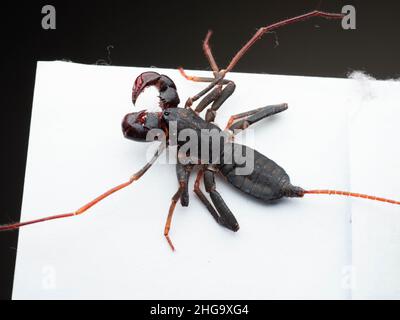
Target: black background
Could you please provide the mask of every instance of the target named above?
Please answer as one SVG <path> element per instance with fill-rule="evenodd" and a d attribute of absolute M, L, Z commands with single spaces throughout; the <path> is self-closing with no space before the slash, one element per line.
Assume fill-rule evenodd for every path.
<path fill-rule="evenodd" d="M 317 8 L 325 11 L 340 12 L 344 4 L 355 5 L 357 16 L 357 30 L 343 30 L 338 21 L 328 21 L 318 18 L 277 30 L 279 45 L 275 47 L 275 36 L 268 35 L 258 42 L 233 71 L 300 75 L 344 77 L 350 70 L 364 70 L 376 78 L 385 79 L 400 76 L 400 44 L 399 40 L 400 22 L 400 1 L 331 1 L 327 0 L 291 1 L 215 1 L 168 1 L 39 1 L 2 3 L 1 25 L 1 105 L 2 171 L 0 213 L 0 224 L 18 220 L 20 215 L 36 64 L 37 60 L 57 60 L 64 59 L 82 63 L 93 64 L 100 59 L 107 59 L 107 45 L 113 45 L 111 56 L 112 65 L 172 67 L 184 66 L 189 69 L 209 69 L 201 49 L 201 43 L 208 29 L 215 30 L 211 43 L 218 63 L 225 67 L 232 56 L 249 38 L 257 28 L 285 18 L 298 15 Z M 8 300 L 11 296 L 17 241 L 17 232 L 0 233 L 0 298 Z M 43 30 L 41 26 L 41 7 L 46 4 L 54 5 L 57 13 L 57 30 Z"/>

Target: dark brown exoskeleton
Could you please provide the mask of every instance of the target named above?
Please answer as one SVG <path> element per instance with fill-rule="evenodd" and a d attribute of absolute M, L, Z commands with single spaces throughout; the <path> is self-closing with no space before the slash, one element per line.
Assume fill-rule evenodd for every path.
<path fill-rule="evenodd" d="M 179 150 L 184 142 L 178 142 L 178 162 L 176 166 L 179 188 L 173 198 L 165 230 L 165 234 L 172 248 L 173 247 L 168 235 L 172 215 L 176 202 L 180 199 L 182 206 L 189 206 L 188 186 L 189 176 L 194 166 L 199 166 L 199 170 L 195 184 L 195 192 L 217 222 L 230 230 L 235 231 L 239 230 L 239 224 L 219 193 L 216 189 L 215 175 L 220 174 L 232 185 L 249 195 L 267 202 L 279 199 L 283 197 L 300 197 L 304 195 L 304 190 L 291 184 L 289 177 L 283 168 L 257 151 L 246 146 L 237 144 L 226 139 L 222 148 L 215 148 L 211 145 L 208 152 L 217 151 L 216 161 L 212 161 L 214 155 L 208 153 L 206 159 L 202 158 L 195 162 L 184 164 L 179 160 L 187 154 L 180 156 Z M 198 138 L 198 149 L 202 149 L 201 130 L 205 130 L 210 132 L 221 133 L 221 129 L 209 119 L 205 121 L 199 114 L 208 104 L 213 103 L 210 109 L 214 117 L 219 106 L 233 93 L 234 85 L 232 81 L 226 80 L 222 83 L 227 86 L 222 90 L 217 90 L 218 94 L 211 93 L 213 100 L 206 96 L 203 100 L 209 103 L 201 102 L 195 110 L 189 107 L 179 108 L 176 102 L 179 101 L 175 86 L 168 77 L 152 72 L 145 72 L 136 79 L 133 90 L 134 104 L 138 96 L 146 87 L 154 85 L 158 88 L 163 88 L 168 92 L 172 87 L 175 94 L 170 93 L 171 100 L 162 99 L 163 91 L 160 91 L 160 101 L 161 113 L 141 111 L 126 115 L 122 123 L 123 132 L 126 138 L 141 142 L 146 141 L 146 135 L 153 129 L 163 129 L 166 135 L 170 134 L 169 126 L 173 121 L 176 125 L 176 136 L 183 130 L 193 130 L 194 136 Z M 225 130 L 227 137 L 231 137 L 238 132 L 267 117 L 285 110 L 289 107 L 285 104 L 269 106 L 232 116 Z M 235 157 L 223 157 L 227 153 L 234 155 L 234 149 L 242 155 L 254 155 L 248 161 L 253 161 L 251 173 L 245 175 L 237 174 L 236 169 L 246 164 L 237 162 Z M 200 188 L 200 181 L 203 177 L 205 188 L 211 199 L 212 205 Z M 211 143 L 216 141 L 220 147 L 220 140 L 211 139 Z M 206 145 L 210 144 L 207 140 Z"/>
<path fill-rule="evenodd" d="M 188 180 L 194 166 L 200 166 L 193 190 L 219 224 L 233 231 L 237 231 L 240 227 L 234 216 L 216 189 L 215 174 L 221 175 L 232 185 L 249 195 L 267 202 L 277 200 L 283 197 L 302 197 L 306 194 L 332 194 L 362 198 L 396 204 L 400 204 L 398 201 L 363 194 L 333 190 L 305 190 L 291 184 L 289 177 L 283 168 L 255 150 L 233 142 L 234 134 L 265 118 L 288 109 L 287 104 L 267 106 L 231 116 L 223 132 L 214 122 L 218 109 L 231 96 L 235 89 L 235 85 L 232 81 L 225 79 L 225 75 L 234 67 L 241 58 L 262 35 L 283 26 L 313 17 L 321 17 L 329 19 L 342 19 L 344 15 L 317 11 L 313 11 L 302 15 L 281 21 L 259 29 L 254 35 L 237 53 L 225 69 L 218 68 L 208 43 L 212 33 L 209 31 L 203 44 L 203 49 L 212 69 L 214 77 L 210 78 L 189 76 L 180 68 L 181 74 L 189 80 L 210 83 L 207 87 L 196 95 L 187 99 L 184 107 L 178 107 L 180 101 L 175 84 L 169 77 L 150 71 L 138 76 L 133 87 L 132 100 L 134 104 L 145 88 L 153 85 L 159 90 L 160 112 L 148 112 L 144 110 L 126 115 L 121 123 L 124 137 L 137 141 L 146 142 L 148 134 L 153 130 L 161 130 L 167 137 L 173 134 L 177 134 L 186 129 L 190 129 L 196 133 L 198 147 L 202 145 L 201 130 L 225 133 L 228 139 L 223 141 L 223 147 L 217 153 L 217 161 L 214 161 L 213 152 L 205 154 L 207 159 L 198 158 L 191 162 L 180 161 L 188 156 L 180 152 L 184 145 L 177 141 L 178 161 L 176 169 L 179 186 L 172 199 L 165 227 L 164 234 L 172 249 L 174 249 L 169 234 L 173 213 L 178 200 L 184 206 L 189 206 Z M 149 162 L 126 182 L 112 188 L 73 212 L 41 218 L 36 220 L 0 226 L 0 231 L 13 230 L 22 226 L 46 221 L 80 215 L 105 198 L 119 190 L 128 186 L 141 177 L 154 163 L 168 145 L 161 143 L 157 151 Z M 224 158 L 227 154 L 234 156 L 235 152 L 254 155 L 250 159 L 253 163 L 253 170 L 246 174 L 238 174 L 237 170 L 244 165 L 233 157 Z M 211 199 L 211 203 L 200 188 L 200 183 L 203 178 L 205 188 Z M 170 123 L 176 123 L 176 132 L 170 132 Z M 199 114 L 207 108 L 204 120 Z M 206 143 L 207 146 L 214 150 L 213 143 Z M 202 98 L 194 109 L 194 103 Z"/>

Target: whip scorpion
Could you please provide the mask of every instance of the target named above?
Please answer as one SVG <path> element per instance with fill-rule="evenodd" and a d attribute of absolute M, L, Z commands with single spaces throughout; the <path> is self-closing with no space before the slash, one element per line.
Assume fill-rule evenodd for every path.
<path fill-rule="evenodd" d="M 159 112 L 150 112 L 145 110 L 128 114 L 123 118 L 122 129 L 125 137 L 137 141 L 146 142 L 148 134 L 153 130 L 160 130 L 168 137 L 170 133 L 169 127 L 172 122 L 176 123 L 177 133 L 188 128 L 198 133 L 204 129 L 227 133 L 229 141 L 224 144 L 225 148 L 218 154 L 219 162 L 206 162 L 185 163 L 178 161 L 176 168 L 177 177 L 179 186 L 172 198 L 164 230 L 164 234 L 170 246 L 174 250 L 169 234 L 173 213 L 178 201 L 184 206 L 189 206 L 189 198 L 188 187 L 189 177 L 194 167 L 199 167 L 194 186 L 195 193 L 210 213 L 217 223 L 233 231 L 237 231 L 239 227 L 237 220 L 217 190 L 214 176 L 219 175 L 225 178 L 227 182 L 246 194 L 266 202 L 274 201 L 286 197 L 302 197 L 307 194 L 324 194 L 356 197 L 396 204 L 400 204 L 398 201 L 362 194 L 344 191 L 330 190 L 308 190 L 291 184 L 288 174 L 276 163 L 250 147 L 235 143 L 233 138 L 236 133 L 247 128 L 257 122 L 287 109 L 288 105 L 284 103 L 260 108 L 231 116 L 224 130 L 218 127 L 214 122 L 217 112 L 222 105 L 233 93 L 235 89 L 235 83 L 225 78 L 247 51 L 266 33 L 287 25 L 314 17 L 320 17 L 328 19 L 342 19 L 345 15 L 318 11 L 314 11 L 278 22 L 259 29 L 253 36 L 236 54 L 225 69 L 220 69 L 213 56 L 209 43 L 212 32 L 209 31 L 203 43 L 203 49 L 213 72 L 213 77 L 203 77 L 189 76 L 180 68 L 181 74 L 188 80 L 199 82 L 209 83 L 203 90 L 188 99 L 183 107 L 179 107 L 180 100 L 174 82 L 167 76 L 151 71 L 143 73 L 136 78 L 133 88 L 132 99 L 134 105 L 144 89 L 150 86 L 155 86 L 159 92 Z M 129 180 L 107 191 L 75 211 L 68 213 L 51 216 L 35 220 L 0 226 L 0 231 L 13 230 L 26 225 L 57 219 L 80 215 L 108 196 L 130 185 L 143 176 L 169 144 L 162 143 L 150 161 L 140 170 L 131 176 Z M 236 170 L 242 166 L 234 160 L 226 163 L 223 156 L 227 153 L 232 152 L 236 147 L 243 154 L 252 153 L 253 168 L 252 172 L 245 175 L 238 175 Z M 201 188 L 200 182 L 204 180 L 205 190 L 211 199 L 211 203 Z M 199 115 L 203 110 L 207 110 L 204 119 Z M 178 142 L 177 148 L 179 161 L 179 152 L 181 146 Z M 201 99 L 195 107 L 194 104 Z"/>

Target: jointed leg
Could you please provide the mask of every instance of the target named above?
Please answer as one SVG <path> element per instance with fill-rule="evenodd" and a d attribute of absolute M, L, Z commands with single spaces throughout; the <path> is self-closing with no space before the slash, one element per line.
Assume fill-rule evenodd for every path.
<path fill-rule="evenodd" d="M 195 112 L 200 113 L 210 104 L 218 99 L 221 95 L 223 90 L 221 85 L 218 85 L 208 94 L 199 102 L 195 109 Z"/>
<path fill-rule="evenodd" d="M 217 223 L 222 224 L 221 218 L 220 216 L 213 206 L 206 197 L 204 193 L 201 191 L 200 184 L 201 178 L 203 177 L 204 173 L 203 169 L 201 169 L 198 173 L 194 187 L 194 191 L 201 201 L 206 207 L 216 221 Z"/>
<path fill-rule="evenodd" d="M 211 107 L 207 110 L 205 118 L 207 122 L 213 122 L 215 119 L 217 111 L 221 106 L 233 93 L 236 87 L 233 81 L 229 81 L 229 82 L 226 86 L 221 92 L 219 96 L 215 99 Z"/>
<path fill-rule="evenodd" d="M 209 169 L 204 172 L 204 181 L 206 190 L 210 195 L 212 201 L 220 216 L 220 218 L 217 222 L 229 229 L 235 232 L 239 230 L 239 225 L 236 219 L 233 214 L 224 201 L 220 194 L 216 191 L 215 177 L 215 173 Z"/>
<path fill-rule="evenodd" d="M 23 226 L 42 222 L 52 220 L 70 217 L 83 214 L 84 213 L 93 206 L 112 194 L 130 185 L 144 175 L 144 174 L 154 163 L 161 154 L 166 146 L 162 143 L 152 158 L 143 168 L 133 175 L 131 177 L 128 181 L 117 186 L 112 188 L 86 204 L 74 212 L 57 215 L 47 217 L 30 221 L 0 226 L 0 231 L 4 231 L 13 230 L 17 229 Z"/>
<path fill-rule="evenodd" d="M 313 17 L 322 17 L 328 19 L 342 19 L 344 16 L 344 14 L 340 14 L 323 12 L 315 10 L 311 12 L 298 16 L 288 19 L 283 20 L 265 27 L 258 29 L 256 33 L 252 37 L 236 54 L 232 59 L 227 68 L 218 72 L 218 76 L 215 76 L 215 78 L 206 88 L 201 91 L 196 95 L 188 99 L 186 103 L 186 107 L 189 107 L 196 101 L 215 87 L 215 85 L 219 85 L 224 78 L 226 73 L 230 72 L 243 56 L 264 34 L 277 29 L 283 26 L 306 20 Z M 208 35 L 207 43 L 211 35 L 212 34 Z"/>
<path fill-rule="evenodd" d="M 202 77 L 190 76 L 186 75 L 182 68 L 179 69 L 181 73 L 186 79 L 198 82 L 211 82 L 207 87 L 198 94 L 190 98 L 186 101 L 185 108 L 190 108 L 195 101 L 196 101 L 211 90 L 214 89 L 210 94 L 202 100 L 205 100 L 199 103 L 201 111 L 195 111 L 200 113 L 210 103 L 218 98 L 221 93 L 222 89 L 222 85 L 227 84 L 226 80 L 223 79 L 226 72 L 220 70 L 216 63 L 210 48 L 209 44 L 209 40 L 212 34 L 209 30 L 203 43 L 203 50 L 209 62 L 214 74 L 214 78 Z"/>
<path fill-rule="evenodd" d="M 200 101 L 195 110 L 198 113 L 202 112 L 210 103 L 213 103 L 212 107 L 207 110 L 206 117 L 206 122 L 213 122 L 216 116 L 216 112 L 226 99 L 228 99 L 235 89 L 235 84 L 231 81 L 223 79 L 213 87 L 216 87 Z M 209 40 L 213 32 L 209 31 L 203 43 L 203 50 L 209 62 L 214 74 L 214 78 L 201 77 L 191 76 L 186 75 L 182 68 L 179 69 L 181 73 L 186 79 L 198 82 L 212 82 L 220 75 L 220 71 L 218 66 L 216 63 L 211 51 L 209 44 Z M 189 107 L 193 104 L 193 100 L 189 99 L 185 106 Z M 226 88 L 222 89 L 225 84 Z"/>
<path fill-rule="evenodd" d="M 217 76 L 219 72 L 219 68 L 213 56 L 211 49 L 209 45 L 209 40 L 212 34 L 212 32 L 213 31 L 209 30 L 203 43 L 203 50 L 207 58 L 214 73 L 215 78 Z"/>
<path fill-rule="evenodd" d="M 195 110 L 198 113 L 202 112 L 210 103 L 214 102 L 212 108 L 207 110 L 206 119 L 209 123 L 210 122 L 214 121 L 216 113 L 218 109 L 222 104 L 234 91 L 235 87 L 232 81 L 227 80 L 223 79 L 218 84 L 214 86 L 214 90 L 207 95 L 198 105 Z M 203 43 L 203 50 L 209 62 L 214 74 L 214 78 L 191 76 L 186 75 L 186 74 L 182 68 L 179 69 L 181 73 L 186 79 L 197 82 L 212 82 L 220 75 L 220 71 L 218 66 L 215 61 L 209 44 L 209 40 L 213 32 L 209 31 Z M 186 104 L 186 107 L 190 107 L 194 101 L 189 99 Z M 227 84 L 227 87 L 223 91 L 222 86 Z"/>
<path fill-rule="evenodd" d="M 209 45 L 209 40 L 212 34 L 212 33 L 211 29 L 207 34 L 205 39 L 203 43 L 203 50 L 206 57 L 207 58 L 212 69 L 214 74 L 214 78 L 205 77 L 189 76 L 184 72 L 183 68 L 179 68 L 179 70 L 182 76 L 189 80 L 197 82 L 213 82 L 218 75 L 219 73 L 219 68 L 213 56 L 211 49 Z M 220 84 L 225 84 L 223 80 Z"/>
<path fill-rule="evenodd" d="M 268 106 L 249 111 L 235 115 L 231 116 L 227 124 L 226 128 L 232 131 L 237 130 L 243 130 L 255 123 L 265 118 L 288 109 L 288 105 L 285 103 L 281 104 Z"/>
<path fill-rule="evenodd" d="M 206 207 L 213 217 L 217 223 L 233 231 L 236 231 L 240 228 L 235 218 L 225 203 L 220 195 L 215 189 L 214 172 L 208 170 L 200 169 L 197 176 L 194 188 L 194 191 L 201 201 Z M 200 181 L 204 175 L 204 181 L 206 186 L 206 190 L 210 195 L 215 207 L 212 205 L 201 190 L 200 187 Z"/>
<path fill-rule="evenodd" d="M 182 76 L 186 79 L 190 81 L 199 82 L 212 82 L 216 79 L 215 78 L 207 77 L 202 77 L 187 75 L 183 68 L 180 68 L 178 69 Z M 219 83 L 223 84 L 227 84 L 229 81 L 224 79 Z"/>
<path fill-rule="evenodd" d="M 175 251 L 175 249 L 169 236 L 169 233 L 171 225 L 173 213 L 175 209 L 177 202 L 181 196 L 185 188 L 186 187 L 182 184 L 181 184 L 178 190 L 174 195 L 172 198 L 171 204 L 169 210 L 168 216 L 166 222 L 164 230 L 164 236 L 165 236 L 168 243 L 173 251 Z"/>
<path fill-rule="evenodd" d="M 176 167 L 176 171 L 179 184 L 184 186 L 182 193 L 180 198 L 182 206 L 186 207 L 190 204 L 189 203 L 188 184 L 190 175 L 193 168 L 193 165 L 183 165 L 179 163 L 177 163 Z"/>
<path fill-rule="evenodd" d="M 207 110 L 206 117 L 205 116 L 207 122 L 213 122 L 215 119 L 217 111 L 220 107 L 233 93 L 235 89 L 235 85 L 233 81 L 223 79 L 218 85 L 199 102 L 195 109 L 195 112 L 199 113 L 203 111 L 206 107 L 213 103 L 211 107 Z M 214 78 L 191 76 L 187 75 L 181 67 L 180 72 L 186 79 L 197 82 L 211 82 L 215 80 Z M 191 107 L 192 103 L 188 103 L 190 104 L 186 104 L 186 107 Z M 226 85 L 224 89 L 222 87 Z"/>
<path fill-rule="evenodd" d="M 188 206 L 189 202 L 188 187 L 188 183 L 190 174 L 193 168 L 193 165 L 184 165 L 177 163 L 176 167 L 176 171 L 179 184 L 179 188 L 172 198 L 172 201 L 170 206 L 168 215 L 164 230 L 164 234 L 173 252 L 175 249 L 169 236 L 169 233 L 171 225 L 173 213 L 175 209 L 178 200 L 180 199 L 182 206 Z"/>
<path fill-rule="evenodd" d="M 212 34 L 212 30 L 209 30 L 203 43 L 203 51 L 212 69 L 214 74 L 214 78 L 213 78 L 191 77 L 186 75 L 182 68 L 179 68 L 179 70 L 184 77 L 188 80 L 190 80 L 200 82 L 212 82 L 214 79 L 219 73 L 219 68 L 213 56 L 211 49 L 209 45 L 209 40 Z"/>
<path fill-rule="evenodd" d="M 196 112 L 199 113 L 203 111 L 206 107 L 213 103 L 211 108 L 207 110 L 206 121 L 211 122 L 215 120 L 216 112 L 219 108 L 233 93 L 235 89 L 235 85 L 233 81 L 223 79 L 219 84 L 214 86 L 214 89 L 203 98 L 198 104 L 195 109 Z M 214 78 L 203 77 L 191 76 L 187 75 L 181 67 L 180 72 L 186 79 L 197 82 L 211 82 L 215 80 Z M 191 107 L 192 102 L 186 104 L 186 107 Z M 221 88 L 226 85 L 224 89 Z"/>

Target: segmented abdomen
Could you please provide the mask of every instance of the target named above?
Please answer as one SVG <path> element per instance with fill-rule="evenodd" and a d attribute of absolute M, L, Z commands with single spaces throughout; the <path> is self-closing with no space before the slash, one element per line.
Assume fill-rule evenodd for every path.
<path fill-rule="evenodd" d="M 302 196 L 302 189 L 294 186 L 290 183 L 290 179 L 285 170 L 273 161 L 257 151 L 246 146 L 235 144 L 231 145 L 242 149 L 242 154 L 248 156 L 244 157 L 247 161 L 254 161 L 254 169 L 249 174 L 243 175 L 238 175 L 237 169 L 244 166 L 244 164 L 238 164 L 235 157 L 233 157 L 233 163 L 222 163 L 219 167 L 221 174 L 226 177 L 227 181 L 240 190 L 256 198 L 268 201 L 279 199 L 285 196 L 288 197 Z M 222 157 L 220 162 L 224 162 L 224 157 Z"/>

